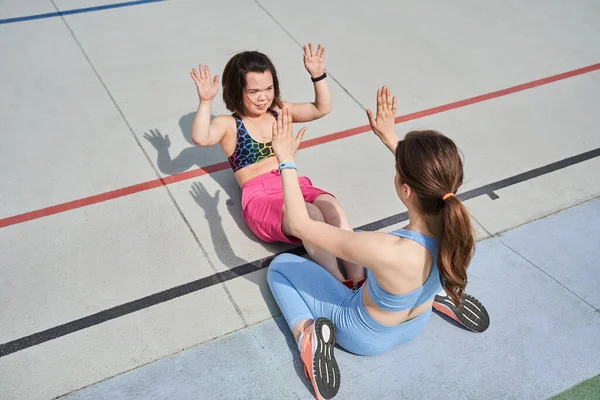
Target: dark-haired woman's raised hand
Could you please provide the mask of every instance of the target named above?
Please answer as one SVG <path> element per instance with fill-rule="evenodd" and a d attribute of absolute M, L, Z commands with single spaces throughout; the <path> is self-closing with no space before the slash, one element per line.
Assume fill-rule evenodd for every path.
<path fill-rule="evenodd" d="M 190 73 L 190 74 L 196 85 L 199 97 L 201 102 L 211 102 L 215 98 L 218 91 L 219 83 L 219 78 L 216 74 L 212 80 L 209 69 L 207 65 L 199 65 L 198 72 L 194 67 Z"/>
<path fill-rule="evenodd" d="M 325 65 L 324 60 L 325 48 L 319 43 L 316 52 L 311 42 L 303 47 L 304 51 L 304 63 L 305 67 L 313 79 L 320 76 L 325 72 Z"/>
<path fill-rule="evenodd" d="M 384 86 L 377 91 L 377 113 L 375 117 L 371 110 L 367 109 L 367 114 L 371 128 L 380 140 L 394 153 L 398 142 L 398 138 L 394 130 L 396 106 L 396 96 L 391 96 L 389 88 Z"/>

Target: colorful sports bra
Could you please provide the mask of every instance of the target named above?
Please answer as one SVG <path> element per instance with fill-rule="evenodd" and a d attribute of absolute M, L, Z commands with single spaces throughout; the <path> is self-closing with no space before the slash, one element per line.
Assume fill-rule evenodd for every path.
<path fill-rule="evenodd" d="M 241 119 L 237 113 L 233 113 L 232 115 L 236 121 L 236 146 L 232 155 L 228 157 L 230 165 L 234 172 L 240 169 L 275 155 L 272 148 L 272 142 L 264 143 L 258 142 L 253 139 L 248 132 Z M 277 120 L 278 114 L 275 110 L 269 109 L 269 110 Z"/>

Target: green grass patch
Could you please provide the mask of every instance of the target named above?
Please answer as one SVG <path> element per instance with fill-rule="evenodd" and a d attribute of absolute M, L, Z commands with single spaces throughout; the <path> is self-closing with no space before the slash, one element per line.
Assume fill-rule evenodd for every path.
<path fill-rule="evenodd" d="M 557 395 L 550 398 L 549 400 L 596 400 L 600 399 L 600 374 L 594 377 L 582 382 L 575 386 Z"/>

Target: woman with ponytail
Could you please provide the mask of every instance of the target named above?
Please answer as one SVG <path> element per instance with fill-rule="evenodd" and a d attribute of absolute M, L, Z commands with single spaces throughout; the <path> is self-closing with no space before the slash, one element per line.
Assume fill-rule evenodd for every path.
<path fill-rule="evenodd" d="M 450 303 L 447 307 L 455 312 L 473 299 L 463 294 L 467 283 L 467 269 L 473 254 L 475 241 L 469 214 L 455 194 L 463 182 L 463 164 L 457 147 L 451 139 L 436 131 L 414 131 L 399 140 L 394 131 L 396 100 L 385 86 L 377 92 L 377 116 L 368 110 L 369 121 L 374 132 L 395 156 L 395 188 L 400 200 L 408 209 L 409 225 L 388 234 L 380 232 L 353 232 L 311 219 L 305 206 L 298 180 L 298 168 L 293 160 L 304 130 L 296 138 L 292 134 L 290 110 L 284 107 L 281 117 L 273 125 L 273 149 L 278 160 L 284 195 L 285 207 L 283 226 L 305 243 L 366 268 L 367 281 L 356 291 L 349 289 L 316 263 L 291 254 L 282 254 L 272 261 L 267 274 L 267 281 L 299 347 L 306 375 L 310 379 L 317 398 L 331 399 L 340 388 L 340 372 L 333 353 L 335 343 L 357 355 L 377 355 L 414 338 L 421 332 L 429 319 L 436 297 L 438 306 L 443 305 L 445 299 Z M 470 316 L 478 331 L 484 331 L 490 321 L 482 306 L 480 312 Z"/>
<path fill-rule="evenodd" d="M 463 165 L 456 146 L 452 140 L 435 131 L 426 130 L 409 132 L 402 141 L 397 142 L 395 148 L 389 147 L 395 153 L 397 173 L 397 181 L 401 191 L 405 191 L 406 197 L 412 196 L 413 214 L 418 213 L 424 221 L 423 232 L 437 238 L 437 255 L 436 260 L 442 286 L 456 307 L 461 306 L 463 293 L 467 283 L 467 271 L 474 249 L 474 234 L 469 215 L 463 204 L 453 195 L 462 184 L 463 178 Z M 378 136 L 386 133 L 377 132 Z"/>

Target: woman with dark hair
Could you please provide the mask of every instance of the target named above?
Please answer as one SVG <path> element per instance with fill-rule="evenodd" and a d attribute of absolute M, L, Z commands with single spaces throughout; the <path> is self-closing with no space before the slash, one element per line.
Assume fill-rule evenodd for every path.
<path fill-rule="evenodd" d="M 348 231 L 310 218 L 304 205 L 294 155 L 300 143 L 303 131 L 296 137 L 292 136 L 292 112 L 285 106 L 278 121 L 273 123 L 273 147 L 280 169 L 285 205 L 284 224 L 292 235 L 299 238 L 307 245 L 367 268 L 367 281 L 356 291 L 352 291 L 337 282 L 314 262 L 291 254 L 278 255 L 269 266 L 267 281 L 298 345 L 305 368 L 306 376 L 310 379 L 317 398 L 331 398 L 337 393 L 340 383 L 340 372 L 333 353 L 336 341 L 348 351 L 360 355 L 377 355 L 414 338 L 422 331 L 430 317 L 436 294 L 445 290 L 454 308 L 460 307 L 465 298 L 464 291 L 467 284 L 467 269 L 474 251 L 475 239 L 469 213 L 455 194 L 463 182 L 463 164 L 457 147 L 451 139 L 438 132 L 430 130 L 409 132 L 401 141 L 394 132 L 396 101 L 385 86 L 377 92 L 377 115 L 367 111 L 370 124 L 374 132 L 395 157 L 395 174 L 394 184 L 398 197 L 408 210 L 409 225 L 390 233 Z M 487 328 L 487 313 L 480 313 L 476 319 Z"/>
<path fill-rule="evenodd" d="M 218 91 L 219 80 L 217 75 L 212 79 L 207 65 L 200 65 L 198 70 L 192 69 L 191 76 L 196 85 L 200 102 L 192 127 L 192 139 L 198 146 L 211 146 L 219 144 L 227 157 L 242 191 L 242 211 L 244 220 L 255 235 L 265 242 L 303 243 L 310 256 L 336 279 L 349 287 L 353 287 L 360 281 L 364 281 L 364 268 L 343 260 L 348 280 L 341 274 L 336 258 L 331 254 L 320 250 L 313 245 L 303 242 L 292 234 L 283 217 L 286 213 L 277 161 L 272 150 L 272 126 L 284 106 L 288 108 L 295 122 L 306 122 L 318 119 L 329 113 L 331 108 L 331 94 L 327 84 L 324 63 L 325 49 L 319 44 L 316 50 L 310 45 L 304 47 L 304 63 L 314 85 L 315 100 L 308 103 L 291 103 L 282 100 L 276 70 L 270 59 L 258 51 L 247 51 L 237 54 L 228 61 L 223 72 L 223 97 L 226 107 L 234 114 L 220 115 L 211 120 L 211 104 Z M 300 176 L 299 181 L 304 207 L 311 218 L 349 231 L 353 230 L 347 216 L 336 198 L 329 193 L 313 186 L 309 178 Z"/>

